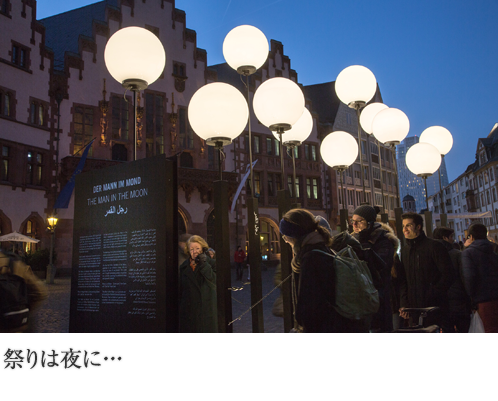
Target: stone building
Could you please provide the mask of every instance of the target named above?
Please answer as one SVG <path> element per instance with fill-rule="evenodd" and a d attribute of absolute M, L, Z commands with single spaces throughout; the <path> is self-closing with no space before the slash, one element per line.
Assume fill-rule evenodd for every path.
<path fill-rule="evenodd" d="M 429 208 L 435 215 L 434 220 L 439 220 L 438 216 L 441 212 L 448 214 L 448 226 L 455 230 L 455 239 L 464 243 L 469 225 L 475 222 L 482 222 L 488 229 L 488 234 L 498 241 L 498 200 L 497 196 L 498 186 L 498 122 L 486 138 L 478 138 L 475 162 L 468 166 L 462 174 L 433 196 L 429 198 Z"/>

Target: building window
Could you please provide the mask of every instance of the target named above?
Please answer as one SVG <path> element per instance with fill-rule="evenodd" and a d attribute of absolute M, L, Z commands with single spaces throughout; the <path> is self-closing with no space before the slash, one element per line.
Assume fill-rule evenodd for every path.
<path fill-rule="evenodd" d="M 4 90 L 0 88 L 0 115 L 2 115 L 8 117 L 13 117 L 12 108 L 13 94 Z"/>
<path fill-rule="evenodd" d="M 293 178 L 292 176 L 288 176 L 288 188 L 292 198 L 293 197 L 299 198 L 300 196 L 301 191 L 300 190 L 300 178 L 298 175 L 295 180 L 295 185 L 292 184 Z M 294 195 L 294 186 L 296 189 L 296 195 Z"/>
<path fill-rule="evenodd" d="M 261 250 L 261 255 L 263 260 L 267 260 L 276 259 L 276 255 L 280 252 L 280 245 L 279 236 L 278 232 L 269 221 L 265 218 L 261 218 L 260 238 Z"/>
<path fill-rule="evenodd" d="M 27 161 L 26 180 L 26 184 L 39 186 L 42 185 L 43 161 L 42 154 L 32 151 L 27 151 Z"/>
<path fill-rule="evenodd" d="M 293 152 L 294 150 L 294 155 L 295 159 L 299 159 L 299 146 L 295 146 Z"/>
<path fill-rule="evenodd" d="M 164 96 L 150 93 L 145 93 L 145 109 L 146 125 L 145 129 L 146 135 L 146 156 L 150 157 L 155 155 L 164 154 L 164 132 L 163 128 L 164 116 Z"/>
<path fill-rule="evenodd" d="M 128 141 L 129 135 L 129 104 L 127 100 L 120 96 L 112 96 L 112 139 L 117 140 L 124 141 Z"/>
<path fill-rule="evenodd" d="M 177 62 L 173 62 L 173 75 L 180 77 L 186 77 L 186 65 L 183 63 Z"/>
<path fill-rule="evenodd" d="M 316 178 L 308 178 L 306 179 L 307 189 L 307 195 L 309 199 L 318 199 L 318 179 Z"/>
<path fill-rule="evenodd" d="M 28 220 L 22 234 L 23 234 L 34 239 L 39 239 L 40 232 L 45 228 L 43 227 L 39 227 L 35 219 L 31 219 L 29 220 Z M 39 245 L 39 243 L 24 243 L 24 251 L 27 252 L 31 252 L 36 250 Z"/>
<path fill-rule="evenodd" d="M 0 0 L 0 13 L 4 14 L 8 16 L 9 15 L 10 7 L 10 1 L 8 0 Z"/>
<path fill-rule="evenodd" d="M 11 58 L 11 62 L 16 65 L 22 68 L 27 69 L 29 65 L 29 48 L 24 46 L 17 43 L 13 43 L 12 45 Z"/>
<path fill-rule="evenodd" d="M 273 178 L 274 180 L 273 174 L 269 173 L 268 172 L 267 179 L 267 186 L 268 196 L 275 196 L 275 191 L 274 193 L 275 188 Z"/>
<path fill-rule="evenodd" d="M 275 142 L 274 143 L 275 147 L 274 145 L 275 151 L 275 156 L 280 156 L 280 142 L 276 139 L 274 139 Z"/>
<path fill-rule="evenodd" d="M 46 118 L 48 111 L 48 106 L 40 101 L 36 100 L 30 100 L 30 106 L 29 123 L 35 125 L 46 126 Z"/>
<path fill-rule="evenodd" d="M 184 108 L 179 108 L 179 139 L 180 147 L 184 149 L 193 149 L 194 147 L 193 135 L 193 131 L 188 121 L 187 114 L 187 110 Z"/>
<path fill-rule="evenodd" d="M 10 154 L 10 148 L 7 146 L 2 145 L 1 147 L 0 162 L 0 181 L 7 181 L 9 180 L 9 176 Z"/>
<path fill-rule="evenodd" d="M 259 197 L 262 195 L 261 188 L 261 173 L 259 172 L 253 172 L 254 178 L 255 193 L 255 197 Z"/>
<path fill-rule="evenodd" d="M 266 147 L 267 155 L 273 155 L 273 138 L 268 138 L 270 137 L 266 138 Z"/>
<path fill-rule="evenodd" d="M 79 152 L 92 140 L 93 136 L 93 128 L 94 112 L 94 108 L 86 106 L 74 106 L 73 125 L 74 130 L 73 141 L 73 154 L 77 154 Z M 89 156 L 92 156 L 93 152 L 93 148 L 90 148 L 89 152 Z"/>
<path fill-rule="evenodd" d="M 260 152 L 260 137 L 258 136 L 254 136 L 254 152 L 255 154 L 259 154 Z"/>

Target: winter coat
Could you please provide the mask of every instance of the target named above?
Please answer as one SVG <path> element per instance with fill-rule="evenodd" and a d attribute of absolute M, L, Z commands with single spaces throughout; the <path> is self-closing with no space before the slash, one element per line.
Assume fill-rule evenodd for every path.
<path fill-rule="evenodd" d="M 234 261 L 237 263 L 243 263 L 245 259 L 246 255 L 244 251 L 242 250 L 240 251 L 235 251 L 234 257 Z"/>
<path fill-rule="evenodd" d="M 486 239 L 474 240 L 462 253 L 462 261 L 463 279 L 466 291 L 470 296 L 473 303 L 477 303 L 498 300 L 498 255 L 493 252 L 493 246 L 491 242 Z"/>
<path fill-rule="evenodd" d="M 399 271 L 400 285 L 400 307 L 422 308 L 426 307 L 439 306 L 442 313 L 448 312 L 448 291 L 454 280 L 452 263 L 447 250 L 440 242 L 426 237 L 425 233 L 421 231 L 419 236 L 413 239 L 407 239 L 406 243 L 401 252 L 401 259 L 402 267 Z"/>
<path fill-rule="evenodd" d="M 179 320 L 179 326 L 180 332 L 217 332 L 217 305 L 216 282 L 216 269 L 215 262 L 206 255 L 206 261 L 198 264 L 193 271 L 190 265 L 190 258 L 184 261 L 179 269 L 179 295 L 180 299 Z"/>
<path fill-rule="evenodd" d="M 450 313 L 459 314 L 457 313 L 470 315 L 471 311 L 471 307 L 470 298 L 466 292 L 463 284 L 462 265 L 462 252 L 456 249 L 448 242 L 444 240 L 436 240 L 443 244 L 448 251 L 452 263 L 455 280 L 448 291 L 448 297 Z"/>
<path fill-rule="evenodd" d="M 300 263 L 300 272 L 298 282 L 298 290 L 296 312 L 296 320 L 303 327 L 305 332 L 317 332 L 321 333 L 330 332 L 357 332 L 366 331 L 363 327 L 363 322 L 358 322 L 347 319 L 342 316 L 334 309 L 335 299 L 335 276 L 333 267 L 330 263 L 331 259 L 324 255 L 318 252 L 312 252 L 314 248 L 330 254 L 330 251 L 324 243 L 315 244 L 304 246 L 295 257 L 299 259 Z"/>
<path fill-rule="evenodd" d="M 375 222 L 371 227 L 353 235 L 358 240 L 365 251 L 364 256 L 371 272 L 378 272 L 380 276 L 380 283 L 378 285 L 380 305 L 379 310 L 373 318 L 371 328 L 377 330 L 384 332 L 389 332 L 393 330 L 392 323 L 391 290 L 391 270 L 393 266 L 395 253 L 399 246 L 399 241 L 391 227 L 387 224 Z"/>

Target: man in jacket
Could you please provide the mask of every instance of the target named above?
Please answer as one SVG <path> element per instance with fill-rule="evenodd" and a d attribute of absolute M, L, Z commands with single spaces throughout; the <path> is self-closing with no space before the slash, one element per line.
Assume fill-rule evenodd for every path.
<path fill-rule="evenodd" d="M 246 255 L 244 251 L 241 246 L 238 246 L 238 247 L 234 254 L 234 259 L 236 267 L 237 280 L 242 280 L 243 272 L 243 263 L 246 257 Z"/>
<path fill-rule="evenodd" d="M 471 308 L 470 298 L 464 288 L 462 272 L 462 252 L 453 247 L 454 241 L 454 230 L 447 227 L 437 227 L 433 233 L 433 238 L 443 244 L 448 251 L 453 267 L 453 274 L 455 279 L 448 292 L 449 306 L 449 312 L 450 326 L 458 332 L 468 332 L 470 324 Z"/>
<path fill-rule="evenodd" d="M 406 319 L 410 318 L 408 313 L 404 312 L 404 308 L 422 308 L 438 306 L 440 310 L 439 324 L 444 331 L 451 331 L 448 322 L 448 290 L 453 282 L 452 263 L 447 250 L 441 243 L 426 236 L 423 230 L 423 219 L 418 213 L 408 212 L 402 215 L 403 233 L 407 242 L 401 252 L 401 268 L 399 273 L 400 285 L 400 316 Z M 428 318 L 427 325 L 434 323 Z"/>
<path fill-rule="evenodd" d="M 487 229 L 482 223 L 475 223 L 470 226 L 468 232 L 470 245 L 462 252 L 462 262 L 463 278 L 465 287 L 472 300 L 472 304 L 477 305 L 477 310 L 484 326 L 485 332 L 498 332 L 498 256 L 493 251 L 493 245 L 487 238 Z"/>

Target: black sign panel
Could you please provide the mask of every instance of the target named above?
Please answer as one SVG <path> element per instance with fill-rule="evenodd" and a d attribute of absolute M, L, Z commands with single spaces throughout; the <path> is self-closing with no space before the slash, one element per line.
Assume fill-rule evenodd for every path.
<path fill-rule="evenodd" d="M 178 327 L 177 280 L 178 269 L 177 236 L 177 189 L 176 164 L 163 156 L 158 156 L 81 174 L 76 178 L 70 317 L 69 332 L 176 332 Z"/>

